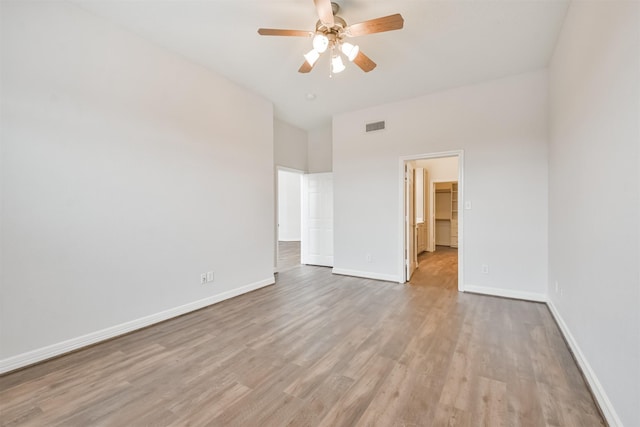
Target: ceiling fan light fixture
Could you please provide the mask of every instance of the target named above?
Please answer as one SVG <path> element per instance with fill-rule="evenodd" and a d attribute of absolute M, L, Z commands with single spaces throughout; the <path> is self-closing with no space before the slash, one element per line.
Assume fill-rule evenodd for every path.
<path fill-rule="evenodd" d="M 314 48 L 304 55 L 305 59 L 310 66 L 313 66 L 318 59 L 319 59 L 320 55 Z"/>
<path fill-rule="evenodd" d="M 349 60 L 351 62 L 355 59 L 359 52 L 359 46 L 347 42 L 343 42 L 341 46 L 341 50 Z"/>
<path fill-rule="evenodd" d="M 322 53 L 326 51 L 329 45 L 329 40 L 327 36 L 323 34 L 319 33 L 317 33 L 314 37 L 312 42 L 314 50 L 319 53 Z"/>
<path fill-rule="evenodd" d="M 332 57 L 332 72 L 337 74 L 338 73 L 342 72 L 345 68 L 345 66 L 340 56 L 338 55 Z"/>

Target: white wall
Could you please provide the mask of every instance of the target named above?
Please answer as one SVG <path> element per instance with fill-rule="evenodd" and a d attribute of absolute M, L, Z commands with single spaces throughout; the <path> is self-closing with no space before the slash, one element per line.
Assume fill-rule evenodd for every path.
<path fill-rule="evenodd" d="M 310 130 L 308 133 L 308 173 L 315 173 L 332 172 L 332 126 L 330 122 L 328 125 L 315 129 Z"/>
<path fill-rule="evenodd" d="M 301 184 L 302 174 L 280 170 L 278 172 L 278 221 L 279 225 L 278 232 L 278 240 L 283 241 L 301 241 Z"/>
<path fill-rule="evenodd" d="M 429 173 L 429 181 L 458 181 L 458 157 L 444 157 L 444 158 L 430 159 L 422 159 L 416 161 L 416 166 L 427 169 Z"/>
<path fill-rule="evenodd" d="M 2 159 L 2 271 L 0 368 L 4 370 L 113 333 L 186 309 L 273 282 L 273 109 L 271 103 L 197 65 L 194 65 L 66 2 L 2 2 L 1 55 L 2 112 L 1 123 Z M 200 273 L 214 270 L 215 282 L 201 286 Z"/>
<path fill-rule="evenodd" d="M 308 137 L 307 132 L 280 120 L 274 118 L 274 161 L 276 166 L 282 166 L 303 171 L 307 171 L 308 167 L 307 160 L 307 151 Z"/>
<path fill-rule="evenodd" d="M 402 196 L 399 157 L 464 149 L 465 198 L 473 203 L 473 210 L 460 212 L 464 215 L 465 286 L 476 286 L 475 291 L 498 291 L 505 295 L 544 299 L 547 282 L 547 89 L 546 71 L 540 71 L 438 93 L 413 99 L 335 116 L 333 123 L 333 167 L 335 183 L 335 266 L 340 269 L 363 272 L 397 281 L 402 277 L 401 265 L 402 231 L 400 225 Z M 386 120 L 387 128 L 383 131 L 365 134 L 365 123 L 373 119 Z M 490 274 L 481 274 L 481 264 L 490 265 Z M 366 263 L 366 253 L 372 254 L 372 263 Z"/>
<path fill-rule="evenodd" d="M 595 391 L 611 425 L 640 426 L 640 252 L 639 248 L 640 214 L 639 154 L 640 136 L 640 4 L 636 2 L 572 2 L 550 66 L 550 73 L 549 264 L 549 298 Z"/>

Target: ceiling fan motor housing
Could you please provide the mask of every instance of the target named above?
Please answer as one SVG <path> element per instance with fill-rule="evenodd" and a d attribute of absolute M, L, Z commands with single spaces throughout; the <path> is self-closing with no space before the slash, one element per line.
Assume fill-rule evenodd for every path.
<path fill-rule="evenodd" d="M 337 15 L 338 11 L 340 10 L 340 6 L 339 4 L 335 2 L 331 2 L 332 12 L 334 16 Z"/>
<path fill-rule="evenodd" d="M 332 32 L 336 34 L 342 33 L 347 26 L 346 21 L 342 18 L 338 16 L 334 16 L 334 25 L 330 27 L 318 20 L 316 24 L 316 31 L 321 32 L 326 34 Z"/>

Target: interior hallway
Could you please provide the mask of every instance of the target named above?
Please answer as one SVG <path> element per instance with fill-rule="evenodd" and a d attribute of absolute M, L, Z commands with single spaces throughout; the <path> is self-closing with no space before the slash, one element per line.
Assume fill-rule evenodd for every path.
<path fill-rule="evenodd" d="M 418 267 L 410 279 L 409 284 L 417 286 L 433 286 L 457 291 L 458 285 L 458 249 L 445 246 L 437 246 L 435 252 L 423 252 L 418 255 Z"/>

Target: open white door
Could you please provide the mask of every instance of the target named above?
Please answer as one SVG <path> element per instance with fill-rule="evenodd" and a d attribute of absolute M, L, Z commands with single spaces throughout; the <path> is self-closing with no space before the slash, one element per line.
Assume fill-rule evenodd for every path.
<path fill-rule="evenodd" d="M 307 174 L 303 175 L 302 196 L 302 233 L 301 248 L 302 264 L 308 264 L 333 267 L 333 186 L 331 173 L 319 173 L 317 174 Z"/>
<path fill-rule="evenodd" d="M 406 246 L 405 257 L 406 271 L 406 281 L 409 281 L 417 266 L 416 224 L 415 213 L 415 191 L 414 186 L 415 167 L 407 161 L 405 169 L 405 204 Z"/>

